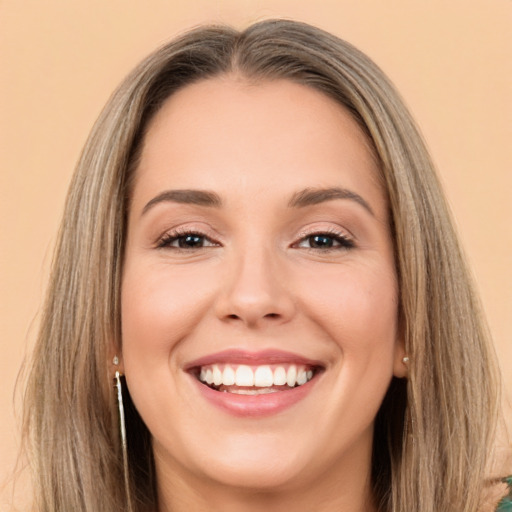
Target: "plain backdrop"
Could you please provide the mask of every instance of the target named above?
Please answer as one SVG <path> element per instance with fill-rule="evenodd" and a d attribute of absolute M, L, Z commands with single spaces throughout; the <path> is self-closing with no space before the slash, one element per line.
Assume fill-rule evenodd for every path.
<path fill-rule="evenodd" d="M 512 160 L 511 156 L 512 86 L 512 2 L 508 0 L 326 0 L 322 1 L 274 0 L 0 0 L 0 377 L 0 486 L 12 469 L 19 443 L 19 406 L 14 407 L 13 394 L 19 367 L 34 341 L 49 265 L 67 188 L 75 162 L 93 122 L 115 86 L 139 60 L 161 43 L 190 27 L 205 22 L 225 22 L 240 28 L 265 17 L 286 17 L 306 21 L 330 31 L 356 45 L 376 61 L 397 85 L 419 124 L 437 164 L 480 290 L 502 366 L 508 397 L 512 388 Z M 4 490 L 0 503 L 5 507 L 9 497 Z"/>

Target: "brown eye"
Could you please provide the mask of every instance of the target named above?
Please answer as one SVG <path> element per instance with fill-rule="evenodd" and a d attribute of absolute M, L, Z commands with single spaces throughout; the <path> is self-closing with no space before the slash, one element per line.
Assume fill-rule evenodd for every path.
<path fill-rule="evenodd" d="M 217 243 L 211 240 L 203 234 L 199 233 L 190 232 L 186 233 L 170 233 L 164 236 L 158 244 L 158 248 L 165 248 L 191 250 L 207 247 L 219 246 Z"/>
<path fill-rule="evenodd" d="M 176 239 L 180 248 L 195 248 L 202 247 L 204 243 L 204 237 L 193 234 L 189 234 L 191 235 L 181 236 Z"/>
<path fill-rule="evenodd" d="M 298 247 L 320 250 L 339 249 L 346 249 L 354 247 L 354 243 L 345 236 L 341 234 L 321 233 L 316 233 L 303 238 L 298 244 Z"/>
<path fill-rule="evenodd" d="M 331 248 L 334 246 L 335 242 L 334 238 L 330 236 L 322 235 L 315 235 L 310 237 L 309 236 L 309 241 L 310 247 L 315 248 Z"/>

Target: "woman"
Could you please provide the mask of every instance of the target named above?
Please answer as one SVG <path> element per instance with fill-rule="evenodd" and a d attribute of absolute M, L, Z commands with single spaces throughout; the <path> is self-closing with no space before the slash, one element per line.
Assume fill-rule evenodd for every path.
<path fill-rule="evenodd" d="M 159 49 L 140 64 L 115 92 L 92 131 L 70 188 L 26 400 L 26 431 L 33 460 L 37 510 L 161 510 L 258 510 L 477 511 L 488 505 L 489 475 L 498 406 L 498 378 L 486 330 L 439 185 L 422 140 L 396 92 L 376 66 L 352 46 L 316 28 L 290 21 L 265 21 L 240 33 L 224 27 L 199 28 Z"/>

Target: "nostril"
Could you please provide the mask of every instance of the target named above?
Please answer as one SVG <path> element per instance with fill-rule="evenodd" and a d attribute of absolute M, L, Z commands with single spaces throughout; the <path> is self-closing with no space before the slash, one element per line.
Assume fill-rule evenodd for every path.
<path fill-rule="evenodd" d="M 277 313 L 268 313 L 263 316 L 263 318 L 272 319 L 277 319 L 281 317 L 281 315 Z M 230 314 L 226 316 L 227 319 L 234 320 L 241 320 L 243 317 L 239 315 L 235 314 Z"/>

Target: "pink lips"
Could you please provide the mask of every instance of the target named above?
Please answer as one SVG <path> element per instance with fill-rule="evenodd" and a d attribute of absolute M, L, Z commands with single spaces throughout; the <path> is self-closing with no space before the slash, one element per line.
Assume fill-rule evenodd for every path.
<path fill-rule="evenodd" d="M 290 407 L 305 398 L 314 387 L 318 379 L 317 377 L 300 386 L 272 393 L 255 395 L 242 395 L 226 392 L 217 391 L 199 381 L 196 376 L 200 367 L 215 364 L 243 364 L 252 366 L 280 364 L 288 364 L 305 365 L 320 370 L 325 367 L 321 362 L 313 360 L 288 352 L 276 350 L 266 350 L 258 352 L 250 352 L 239 350 L 227 350 L 200 358 L 189 363 L 185 366 L 185 370 L 190 374 L 199 392 L 208 402 L 233 415 L 244 417 L 258 417 L 276 414 Z"/>
<path fill-rule="evenodd" d="M 287 363 L 296 364 L 301 364 L 309 366 L 322 367 L 324 366 L 322 362 L 309 359 L 290 352 L 275 350 L 267 350 L 256 352 L 252 352 L 233 349 L 202 357 L 189 363 L 185 366 L 185 370 L 188 371 L 195 367 L 204 366 L 217 363 L 222 363 L 241 364 L 254 365 Z"/>

